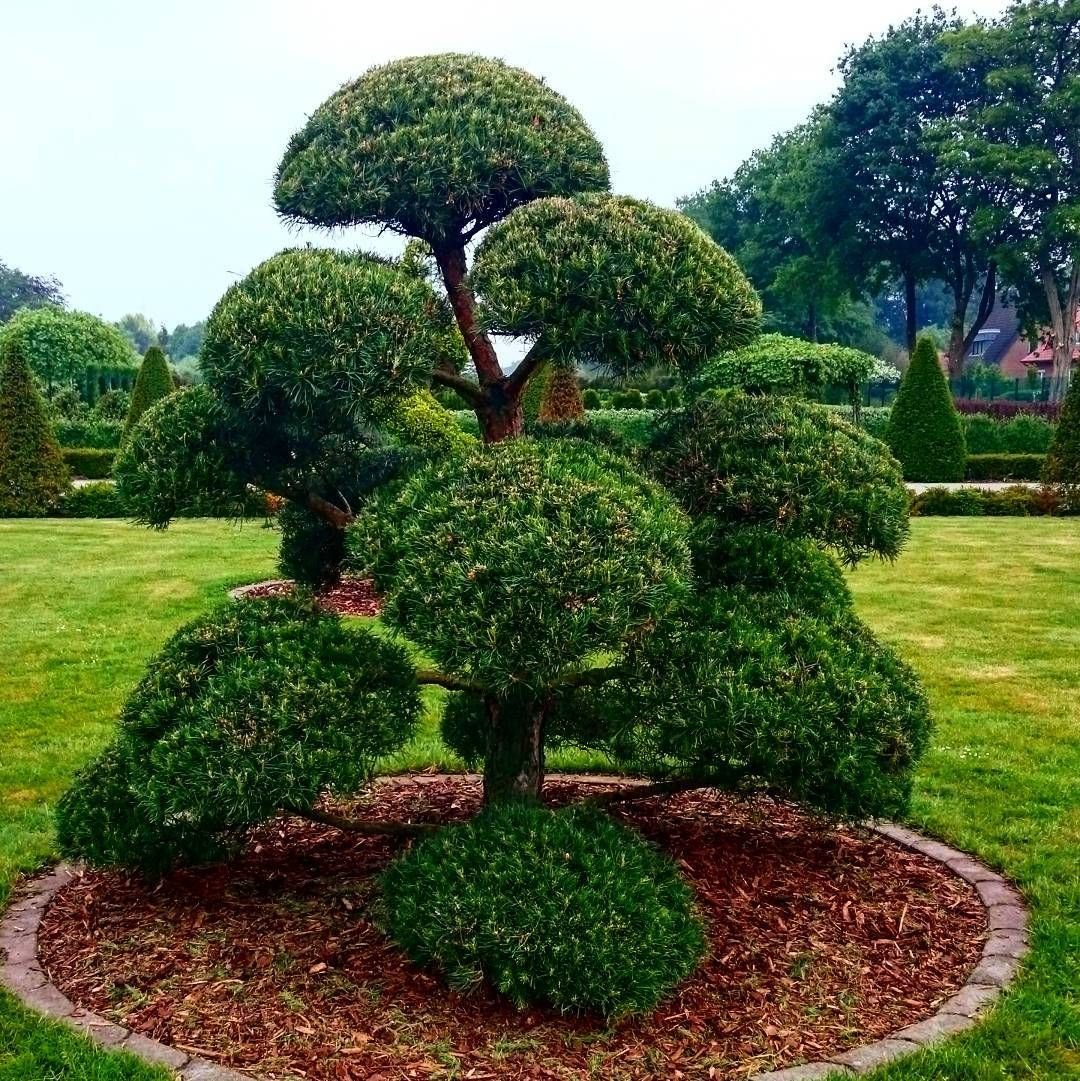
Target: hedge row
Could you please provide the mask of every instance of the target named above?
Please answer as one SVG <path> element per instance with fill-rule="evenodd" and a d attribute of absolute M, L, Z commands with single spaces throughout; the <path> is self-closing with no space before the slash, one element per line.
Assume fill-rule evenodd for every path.
<path fill-rule="evenodd" d="M 1080 503 L 1070 501 L 1053 488 L 1035 488 L 1016 486 L 994 492 L 972 488 L 949 489 L 941 487 L 930 488 L 912 497 L 910 512 L 912 516 L 1068 516 L 1080 514 Z"/>
<path fill-rule="evenodd" d="M 116 486 L 112 482 L 103 480 L 67 490 L 61 497 L 58 503 L 49 510 L 47 517 L 70 518 L 127 518 L 132 517 L 118 497 Z M 276 498 L 262 492 L 252 491 L 243 510 L 245 518 L 272 518 L 277 512 L 279 504 Z M 200 517 L 181 513 L 177 517 Z"/>
<path fill-rule="evenodd" d="M 1036 481 L 1040 479 L 1046 454 L 1034 453 L 989 453 L 987 454 L 969 454 L 966 464 L 966 479 L 976 481 Z"/>
<path fill-rule="evenodd" d="M 1061 408 L 1061 402 L 1019 402 L 1003 400 L 986 401 L 981 399 L 967 399 L 961 398 L 955 400 L 956 409 L 963 414 L 983 414 L 999 419 L 1010 419 L 1021 415 L 1041 417 L 1051 421 L 1057 421 Z"/>
<path fill-rule="evenodd" d="M 62 453 L 64 461 L 73 476 L 94 480 L 104 479 L 110 475 L 116 451 L 112 449 L 85 447 L 73 448 L 64 446 Z"/>
<path fill-rule="evenodd" d="M 660 411 L 649 409 L 628 409 L 610 410 L 602 409 L 588 412 L 578 420 L 551 425 L 536 424 L 527 426 L 531 434 L 542 435 L 546 433 L 572 437 L 591 438 L 603 443 L 622 442 L 643 446 L 649 439 L 654 421 Z M 474 435 L 479 435 L 479 427 L 475 414 L 468 410 L 455 410 L 452 414 L 462 430 Z"/>
<path fill-rule="evenodd" d="M 123 422 L 93 419 L 84 421 L 61 420 L 54 425 L 55 436 L 61 447 L 80 448 L 115 449 L 119 447 L 123 431 Z"/>

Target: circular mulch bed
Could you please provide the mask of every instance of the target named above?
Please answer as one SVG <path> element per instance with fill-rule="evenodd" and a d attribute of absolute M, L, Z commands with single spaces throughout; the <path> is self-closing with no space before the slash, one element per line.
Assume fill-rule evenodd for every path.
<path fill-rule="evenodd" d="M 370 579 L 344 577 L 334 586 L 317 593 L 316 600 L 319 606 L 340 615 L 369 617 L 378 615 L 382 608 L 382 599 L 375 591 L 373 583 Z M 232 593 L 236 599 L 253 599 L 270 597 L 289 596 L 294 592 L 295 583 L 290 580 L 273 580 L 239 588 Z"/>
<path fill-rule="evenodd" d="M 282 819 L 258 830 L 242 855 L 230 865 L 175 872 L 157 885 L 117 872 L 86 872 L 56 894 L 39 930 L 38 956 L 50 979 L 75 1003 L 193 1054 L 268 1076 L 350 1081 L 408 1078 L 739 1078 L 768 1067 L 834 1054 L 921 1020 L 960 986 L 980 955 L 987 920 L 975 891 L 937 862 L 863 830 L 829 827 L 784 804 L 763 800 L 744 802 L 704 792 L 654 798 L 612 812 L 666 849 L 695 887 L 709 931 L 711 956 L 699 971 L 652 1015 L 609 1027 L 596 1017 L 565 1017 L 540 1007 L 522 1013 L 487 991 L 465 996 L 449 991 L 434 973 L 416 970 L 375 926 L 376 875 L 401 846 L 397 840 L 348 834 L 295 819 Z M 456 822 L 478 807 L 481 786 L 475 778 L 419 776 L 380 782 L 348 811 L 374 817 Z M 559 778 L 546 786 L 552 804 L 599 790 L 595 784 Z"/>

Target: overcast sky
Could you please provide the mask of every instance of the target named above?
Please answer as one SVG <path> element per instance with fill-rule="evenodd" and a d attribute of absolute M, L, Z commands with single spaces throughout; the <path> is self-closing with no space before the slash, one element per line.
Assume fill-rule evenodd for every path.
<path fill-rule="evenodd" d="M 374 64 L 420 52 L 469 51 L 496 56 L 543 76 L 580 109 L 607 149 L 615 190 L 668 204 L 732 170 L 753 150 L 802 119 L 835 88 L 834 64 L 847 42 L 860 41 L 912 13 L 914 0 L 831 0 L 814 4 L 768 0 L 737 4 L 667 0 L 647 3 L 552 0 L 524 3 L 333 0 L 0 0 L 0 136 L 0 260 L 32 273 L 59 276 L 72 306 L 113 319 L 134 310 L 171 325 L 203 318 L 229 283 L 278 249 L 310 239 L 353 247 L 367 242 L 359 229 L 328 237 L 285 229 L 271 206 L 271 178 L 287 140 L 324 97 Z M 994 15 L 1002 4 L 980 0 L 964 8 Z M 369 247 L 394 247 L 387 237 Z"/>

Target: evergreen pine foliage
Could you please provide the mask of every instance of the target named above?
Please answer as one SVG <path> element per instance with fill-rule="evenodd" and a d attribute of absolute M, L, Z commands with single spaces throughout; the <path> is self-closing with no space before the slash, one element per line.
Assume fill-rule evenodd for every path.
<path fill-rule="evenodd" d="M 584 415 L 584 405 L 575 370 L 572 366 L 552 365 L 545 385 L 537 419 L 543 424 L 575 420 Z"/>
<path fill-rule="evenodd" d="M 134 425 L 151 405 L 173 392 L 175 388 L 172 376 L 164 352 L 157 346 L 151 346 L 147 351 L 141 364 L 132 394 L 125 424 L 125 433 L 130 432 Z"/>
<path fill-rule="evenodd" d="M 1080 373 L 1074 372 L 1061 412 L 1056 432 L 1045 462 L 1042 477 L 1043 483 L 1059 485 L 1065 490 L 1069 502 L 1080 502 Z"/>
<path fill-rule="evenodd" d="M 68 472 L 48 418 L 45 404 L 38 390 L 18 338 L 6 338 L 0 356 L 0 517 L 39 516 L 57 502 L 68 482 Z"/>
<path fill-rule="evenodd" d="M 966 445 L 960 417 L 956 409 L 932 339 L 924 335 L 918 342 L 893 404 L 885 434 L 885 441 L 901 465 L 905 480 L 921 482 L 950 482 L 964 480 L 966 463 Z"/>

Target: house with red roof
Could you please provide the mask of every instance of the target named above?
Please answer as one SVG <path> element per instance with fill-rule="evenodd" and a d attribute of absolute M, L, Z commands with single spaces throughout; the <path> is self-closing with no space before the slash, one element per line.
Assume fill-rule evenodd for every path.
<path fill-rule="evenodd" d="M 1050 378 L 1052 374 L 1053 362 L 1053 354 L 1052 345 L 1049 335 L 1045 335 L 1035 348 L 1021 358 L 1020 362 L 1026 371 L 1032 367 L 1040 372 L 1044 378 Z M 1072 356 L 1074 370 L 1080 363 L 1080 312 L 1076 320 L 1076 332 L 1074 336 L 1075 345 Z"/>

